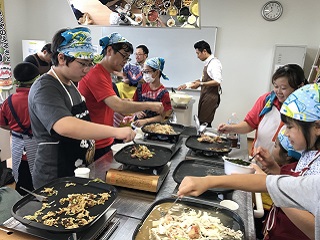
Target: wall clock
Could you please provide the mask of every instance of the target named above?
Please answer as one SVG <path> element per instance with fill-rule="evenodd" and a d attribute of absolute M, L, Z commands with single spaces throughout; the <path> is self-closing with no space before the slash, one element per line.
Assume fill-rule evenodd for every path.
<path fill-rule="evenodd" d="M 276 1 L 268 1 L 262 8 L 261 13 L 263 18 L 268 21 L 274 21 L 278 19 L 279 19 L 283 12 L 283 8 L 280 2 Z"/>

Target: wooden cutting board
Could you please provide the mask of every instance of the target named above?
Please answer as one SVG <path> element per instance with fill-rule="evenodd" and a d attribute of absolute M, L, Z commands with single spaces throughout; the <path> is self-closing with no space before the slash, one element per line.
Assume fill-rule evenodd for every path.
<path fill-rule="evenodd" d="M 41 238 L 35 237 L 31 235 L 17 231 L 17 230 L 10 229 L 2 226 L 0 226 L 0 240 L 35 240 L 39 240 L 43 238 Z"/>

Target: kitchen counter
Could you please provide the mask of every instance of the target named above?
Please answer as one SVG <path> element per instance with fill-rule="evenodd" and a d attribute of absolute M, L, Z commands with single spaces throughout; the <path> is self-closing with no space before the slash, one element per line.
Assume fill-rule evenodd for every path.
<path fill-rule="evenodd" d="M 119 225 L 109 239 L 114 240 L 127 240 L 132 239 L 132 236 L 136 227 L 154 201 L 164 198 L 171 197 L 171 194 L 176 192 L 177 186 L 173 179 L 172 174 L 177 165 L 184 160 L 189 149 L 184 145 L 185 137 L 181 147 L 175 154 L 171 161 L 170 170 L 158 193 L 147 192 L 138 190 L 116 187 L 118 191 L 118 196 L 112 206 L 117 212 L 115 218 L 119 220 Z M 255 234 L 252 202 L 252 197 L 251 193 L 237 190 L 227 194 L 229 199 L 230 198 L 238 203 L 240 207 L 237 212 L 244 222 L 246 233 L 245 240 L 256 240 Z M 89 166 L 91 170 L 90 174 L 90 178 L 100 178 L 104 180 L 106 179 L 106 172 L 111 168 L 116 168 L 119 164 L 113 160 L 112 152 L 111 151 L 99 159 Z M 247 141 L 246 136 L 241 136 L 241 149 L 233 149 L 228 155 L 232 157 L 243 157 L 247 156 Z M 203 198 L 201 194 L 200 201 L 205 201 L 206 204 L 214 203 L 218 203 L 220 199 L 224 197 L 220 195 L 218 197 L 214 192 Z M 21 232 L 29 232 L 21 223 L 17 226 L 12 228 Z M 45 235 L 39 235 L 42 236 L 46 236 L 46 239 L 52 239 Z M 39 238 L 31 238 L 35 240 Z M 19 236 L 16 233 L 15 237 Z M 0 232 L 0 238 L 2 233 Z"/>
<path fill-rule="evenodd" d="M 177 184 L 173 179 L 172 174 L 175 168 L 185 157 L 189 149 L 183 143 L 181 148 L 175 154 L 171 161 L 170 171 L 158 193 L 154 193 L 137 190 L 118 187 L 118 196 L 111 208 L 117 209 L 117 216 L 120 220 L 119 226 L 109 239 L 117 239 L 126 240 L 132 239 L 132 235 L 137 225 L 154 201 L 171 196 L 172 193 L 176 191 Z M 248 192 L 240 191 L 237 190 L 230 193 L 232 199 L 238 203 L 240 207 L 237 212 L 242 219 L 243 219 L 246 231 L 246 240 L 256 239 L 254 225 L 254 221 L 252 203 L 252 194 Z M 105 155 L 95 162 L 90 166 L 91 170 L 90 176 L 105 179 L 107 170 L 118 164 L 112 161 L 113 157 L 111 152 Z M 229 156 L 234 157 L 243 157 L 247 156 L 247 147 L 246 136 L 241 136 L 241 149 L 235 149 L 230 152 Z M 207 201 L 218 203 L 217 198 L 213 195 L 211 199 L 204 199 Z"/>

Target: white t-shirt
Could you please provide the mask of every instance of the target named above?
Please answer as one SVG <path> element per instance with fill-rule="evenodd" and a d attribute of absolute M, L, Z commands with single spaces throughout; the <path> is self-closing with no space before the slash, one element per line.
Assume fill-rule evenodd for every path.
<path fill-rule="evenodd" d="M 267 188 L 268 192 L 272 199 L 274 203 L 277 207 L 291 207 L 306 210 L 313 214 L 315 217 L 315 239 L 320 240 L 320 176 L 318 175 L 303 176 L 299 177 L 294 177 L 286 175 L 268 175 L 266 181 Z"/>
<path fill-rule="evenodd" d="M 205 66 L 209 66 L 207 68 L 207 72 L 210 78 L 216 81 L 221 84 L 222 80 L 222 66 L 220 61 L 212 55 L 211 55 L 204 61 L 205 65 Z M 201 82 L 202 81 L 202 77 L 201 76 L 200 80 L 201 78 Z"/>

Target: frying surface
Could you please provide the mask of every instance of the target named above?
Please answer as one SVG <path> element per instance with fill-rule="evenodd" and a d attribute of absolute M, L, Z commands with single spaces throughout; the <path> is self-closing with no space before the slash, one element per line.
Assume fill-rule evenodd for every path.
<path fill-rule="evenodd" d="M 109 199 L 102 205 L 97 205 L 91 208 L 86 209 L 90 212 L 90 216 L 97 216 L 93 221 L 86 225 L 71 229 L 66 229 L 60 223 L 58 227 L 45 225 L 42 223 L 25 219 L 23 217 L 27 215 L 34 215 L 34 213 L 42 207 L 42 203 L 36 200 L 33 196 L 29 194 L 24 197 L 15 204 L 12 209 L 12 214 L 14 217 L 16 219 L 26 226 L 32 227 L 43 230 L 54 232 L 64 233 L 69 232 L 76 232 L 81 231 L 89 227 L 97 221 L 109 208 L 116 198 L 117 194 L 115 187 L 104 183 L 90 182 L 89 183 L 90 179 L 71 177 L 57 179 L 46 185 L 34 191 L 35 193 L 40 194 L 46 196 L 46 194 L 40 192 L 45 188 L 53 188 L 58 191 L 58 194 L 54 196 L 48 196 L 48 203 L 55 201 L 51 208 L 48 208 L 42 211 L 45 215 L 48 211 L 54 211 L 59 210 L 59 207 L 66 207 L 68 204 L 60 205 L 59 200 L 68 196 L 68 194 L 73 194 L 77 193 L 82 194 L 87 193 L 91 193 L 95 194 L 108 192 L 110 195 Z M 67 183 L 74 183 L 77 185 L 66 187 L 66 186 Z M 63 213 L 60 217 L 66 217 Z M 76 217 L 74 216 L 67 216 L 70 217 Z"/>
<path fill-rule="evenodd" d="M 183 160 L 185 161 L 181 161 L 175 169 L 173 173 L 173 180 L 179 184 L 181 183 L 185 176 L 189 176 L 202 177 L 210 175 L 225 175 L 224 168 L 219 167 L 213 165 L 208 162 L 201 161 L 197 160 Z M 232 191 L 232 189 L 220 188 L 212 188 L 208 190 L 210 191 L 219 193 L 223 193 Z"/>
<path fill-rule="evenodd" d="M 190 208 L 204 211 L 208 212 L 211 216 L 220 218 L 221 222 L 226 226 L 235 230 L 241 230 L 243 234 L 243 239 L 245 239 L 245 229 L 243 221 L 238 214 L 235 213 L 228 209 L 221 206 L 217 204 L 207 205 L 195 201 L 181 199 L 175 204 L 175 208 L 181 208 L 180 214 L 184 208 Z M 149 234 L 149 230 L 152 226 L 152 222 L 160 219 L 160 212 L 166 212 L 171 206 L 175 199 L 173 198 L 164 198 L 166 199 L 161 199 L 153 203 L 153 204 L 148 210 L 137 227 L 133 235 L 132 240 L 150 240 Z"/>
<path fill-rule="evenodd" d="M 216 143 L 218 142 L 212 143 L 207 143 L 199 142 L 197 139 L 202 136 L 198 135 L 194 135 L 188 137 L 185 144 L 186 144 L 187 147 L 195 151 L 201 151 L 211 153 L 221 154 L 225 154 L 229 153 L 232 149 L 231 148 L 231 142 L 227 139 L 223 139 L 222 137 L 223 142 L 221 143 Z"/>
<path fill-rule="evenodd" d="M 180 135 L 183 131 L 184 130 L 184 126 L 179 124 L 165 123 L 156 123 L 152 122 L 154 123 L 149 123 L 143 126 L 141 130 L 145 133 L 147 133 L 153 135 L 157 135 L 165 137 L 172 136 L 176 136 Z M 175 134 L 163 134 L 151 132 L 146 130 L 146 127 L 150 125 L 154 125 L 153 124 L 170 125 L 173 129 L 175 132 Z"/>
<path fill-rule="evenodd" d="M 172 151 L 169 149 L 164 147 L 152 145 L 142 144 L 133 144 L 126 146 L 116 153 L 114 157 L 115 160 L 120 163 L 134 166 L 143 167 L 160 167 L 166 164 L 171 159 Z M 143 145 L 147 146 L 150 151 L 154 153 L 152 157 L 147 159 L 143 159 L 133 158 L 131 156 L 131 150 L 134 146 L 138 146 L 139 145 Z"/>

